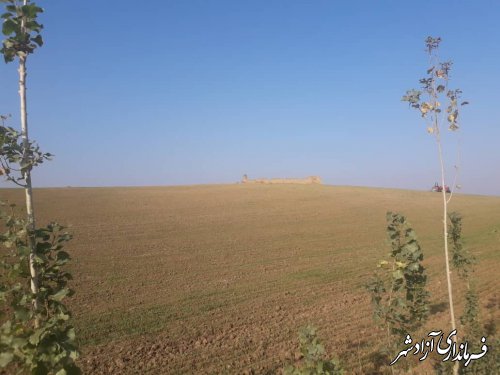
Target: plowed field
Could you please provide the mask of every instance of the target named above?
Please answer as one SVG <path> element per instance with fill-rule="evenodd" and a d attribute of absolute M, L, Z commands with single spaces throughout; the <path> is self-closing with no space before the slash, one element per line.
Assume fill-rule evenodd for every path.
<path fill-rule="evenodd" d="M 35 191 L 35 208 L 40 224 L 53 220 L 69 225 L 74 238 L 67 248 L 73 258 L 70 268 L 75 277 L 71 287 L 77 292 L 69 301 L 82 350 L 80 364 L 87 374 L 211 374 L 276 373 L 286 364 L 298 360 L 297 331 L 308 322 L 316 326 L 328 352 L 340 357 L 349 373 L 369 373 L 375 370 L 370 354 L 383 343 L 384 333 L 374 327 L 369 296 L 363 288 L 381 258 L 387 254 L 385 213 L 391 210 L 405 214 L 416 230 L 425 255 L 432 295 L 432 314 L 427 329 L 449 330 L 442 238 L 440 194 L 428 192 L 347 187 L 278 185 L 265 186 L 240 184 L 175 187 L 39 189 Z M 500 235 L 500 197 L 455 195 L 450 207 L 464 215 L 463 234 L 467 246 L 479 261 L 475 275 L 480 293 L 483 320 L 500 323 L 499 303 Z M 23 192 L 16 190 L 1 190 L 1 197 L 21 202 Z M 463 290 L 456 289 L 459 305 L 463 302 Z M 425 374 L 425 363 L 418 369 Z"/>

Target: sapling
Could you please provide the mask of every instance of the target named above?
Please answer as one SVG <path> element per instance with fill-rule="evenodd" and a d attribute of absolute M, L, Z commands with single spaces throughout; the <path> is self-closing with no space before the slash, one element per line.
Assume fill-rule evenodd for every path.
<path fill-rule="evenodd" d="M 415 232 L 404 216 L 397 213 L 387 212 L 387 232 L 391 248 L 388 260 L 381 260 L 378 264 L 378 269 L 374 278 L 365 286 L 370 291 L 374 308 L 374 319 L 386 333 L 386 348 L 390 349 L 406 335 L 413 332 L 423 325 L 428 316 L 429 306 L 429 294 L 426 287 L 427 279 L 425 269 L 422 264 L 423 254 Z M 394 373 L 392 366 L 390 370 Z"/>
<path fill-rule="evenodd" d="M 456 271 L 459 278 L 465 285 L 465 305 L 464 312 L 460 319 L 462 326 L 467 329 L 466 334 L 471 338 L 477 338 L 480 332 L 479 315 L 479 303 L 477 294 L 474 287 L 472 280 L 473 267 L 476 262 L 475 257 L 464 247 L 462 239 L 462 216 L 456 212 L 452 212 L 449 216 L 449 239 L 452 249 L 452 263 L 453 267 Z"/>
<path fill-rule="evenodd" d="M 20 372 L 23 368 L 34 374 L 79 374 L 80 370 L 75 363 L 78 354 L 75 343 L 75 331 L 69 323 L 70 313 L 62 301 L 73 292 L 67 287 L 72 275 L 63 269 L 70 259 L 69 254 L 63 250 L 65 243 L 71 239 L 64 227 L 54 222 L 44 227 L 36 227 L 31 176 L 31 170 L 51 157 L 51 153 L 43 153 L 35 142 L 30 141 L 28 134 L 26 87 L 26 64 L 28 56 L 44 43 L 41 36 L 42 25 L 37 22 L 37 16 L 44 10 L 28 0 L 0 0 L 6 4 L 6 12 L 1 16 L 3 20 L 2 31 L 5 36 L 0 51 L 7 63 L 18 60 L 21 132 L 5 125 L 9 116 L 0 115 L 0 176 L 24 189 L 26 214 L 24 218 L 19 215 L 14 206 L 1 202 L 0 210 L 1 228 L 7 230 L 0 234 L 0 301 L 2 305 L 0 312 L 0 368 Z"/>
<path fill-rule="evenodd" d="M 29 159 L 29 152 L 30 144 L 28 130 L 28 122 L 26 88 L 26 65 L 29 54 L 34 53 L 35 49 L 44 43 L 40 33 L 43 27 L 37 20 L 38 14 L 44 10 L 27 0 L 21 2 L 16 0 L 1 0 L 7 4 L 6 8 L 7 12 L 2 15 L 3 20 L 2 31 L 6 37 L 3 41 L 1 52 L 6 63 L 12 62 L 17 58 L 19 62 L 19 84 L 20 106 L 21 133 L 23 149 L 22 159 L 20 164 L 22 177 L 24 183 L 20 185 L 19 180 L 13 180 L 25 189 L 25 200 L 27 215 L 28 245 L 31 250 L 29 260 L 29 264 L 31 279 L 31 289 L 34 296 L 33 303 L 35 311 L 41 308 L 38 299 L 39 285 L 39 277 L 35 261 L 35 243 L 34 232 L 36 223 L 35 218 L 31 174 L 32 165 Z"/>
<path fill-rule="evenodd" d="M 344 371 L 338 360 L 334 359 L 328 360 L 324 359 L 325 355 L 325 350 L 323 345 L 317 336 L 316 328 L 312 326 L 305 326 L 299 332 L 299 337 L 300 349 L 303 359 L 301 365 L 290 365 L 284 368 L 284 374 L 289 375 L 343 375 Z"/>
<path fill-rule="evenodd" d="M 470 253 L 464 245 L 462 239 L 462 216 L 456 212 L 452 212 L 449 216 L 449 238 L 452 248 L 452 264 L 465 288 L 465 304 L 463 312 L 460 318 L 461 327 L 461 331 L 463 331 L 464 341 L 468 341 L 471 349 L 475 351 L 480 351 L 481 345 L 481 339 L 483 336 L 480 314 L 479 296 L 476 290 L 473 278 L 474 268 L 476 261 L 475 257 Z M 485 358 L 471 366 L 460 366 L 459 371 L 460 374 L 474 374 L 474 375 L 494 373 L 499 371 L 500 363 L 498 361 L 500 353 L 498 346 L 500 340 L 492 340 L 494 344 L 488 343 L 489 350 Z"/>
<path fill-rule="evenodd" d="M 452 66 L 452 61 L 441 61 L 438 55 L 441 38 L 428 37 L 425 41 L 427 53 L 429 57 L 429 67 L 425 78 L 420 79 L 421 90 L 410 89 L 401 100 L 408 102 L 411 107 L 419 111 L 427 126 L 427 132 L 435 138 L 437 147 L 442 189 L 443 227 L 443 234 L 446 274 L 450 315 L 451 331 L 456 329 L 455 311 L 453 301 L 453 291 L 451 278 L 449 253 L 448 248 L 448 206 L 457 185 L 452 186 L 449 196 L 447 196 L 444 156 L 443 155 L 443 129 L 445 122 L 451 132 L 457 132 L 460 127 L 458 120 L 460 107 L 469 103 L 461 100 L 462 90 L 449 88 L 450 73 Z M 454 367 L 454 374 L 458 374 L 458 362 Z"/>

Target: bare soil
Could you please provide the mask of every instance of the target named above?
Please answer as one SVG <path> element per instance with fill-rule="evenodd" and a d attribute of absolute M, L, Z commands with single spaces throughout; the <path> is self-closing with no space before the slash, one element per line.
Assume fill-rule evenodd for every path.
<path fill-rule="evenodd" d="M 70 268 L 75 277 L 71 287 L 77 292 L 69 301 L 82 350 L 80 364 L 86 374 L 254 374 L 279 373 L 285 364 L 300 361 L 297 338 L 299 328 L 309 323 L 316 326 L 328 352 L 341 359 L 349 374 L 378 373 L 372 354 L 383 346 L 384 334 L 374 326 L 369 296 L 363 288 L 381 258 L 387 254 L 385 213 L 392 210 L 406 214 L 419 236 L 428 270 L 433 306 L 430 321 L 422 333 L 437 329 L 450 331 L 442 241 L 440 194 L 427 192 L 313 185 L 240 185 L 171 187 L 36 189 L 35 206 L 40 224 L 52 220 L 69 225 L 75 239 L 67 247 L 73 258 Z M 450 206 L 464 215 L 464 236 L 468 247 L 479 261 L 475 275 L 480 296 L 483 322 L 500 323 L 498 269 L 500 265 L 500 197 L 456 195 Z M 0 190 L 1 197 L 21 202 L 22 192 L 18 190 Z M 455 279 L 458 304 L 463 304 L 461 284 Z M 428 373 L 430 361 L 416 367 L 416 373 Z"/>

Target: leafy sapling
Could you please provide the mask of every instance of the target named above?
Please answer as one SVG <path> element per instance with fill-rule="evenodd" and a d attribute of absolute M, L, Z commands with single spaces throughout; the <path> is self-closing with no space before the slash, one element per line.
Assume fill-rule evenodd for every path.
<path fill-rule="evenodd" d="M 300 349 L 303 359 L 302 364 L 296 365 L 291 365 L 285 368 L 284 374 L 289 375 L 343 375 L 344 371 L 337 359 L 325 360 L 325 349 L 318 337 L 317 338 L 316 328 L 309 326 L 305 326 L 299 332 L 299 337 Z"/>
<path fill-rule="evenodd" d="M 43 228 L 37 228 L 34 233 L 36 248 L 35 260 L 39 274 L 40 286 L 38 298 L 42 302 L 38 310 L 33 309 L 32 300 L 33 296 L 28 280 L 30 280 L 28 235 L 26 219 L 20 218 L 14 206 L 2 203 L 0 218 L 6 231 L 0 235 L 0 302 L 2 306 L 0 317 L 0 368 L 11 370 L 22 367 L 36 374 L 79 374 L 80 372 L 74 361 L 78 356 L 75 340 L 75 332 L 69 321 L 71 315 L 64 303 L 65 297 L 73 295 L 67 284 L 72 276 L 64 269 L 71 257 L 64 249 L 64 244 L 72 238 L 58 223 L 51 223 Z"/>
<path fill-rule="evenodd" d="M 463 243 L 462 236 L 462 216 L 456 212 L 452 212 L 449 216 L 449 238 L 452 248 L 452 264 L 458 275 L 465 287 L 465 303 L 463 312 L 460 318 L 461 332 L 463 332 L 464 340 L 469 342 L 471 351 L 479 351 L 481 346 L 481 339 L 484 335 L 480 318 L 480 310 L 479 297 L 475 287 L 473 279 L 474 267 L 476 263 L 476 259 L 466 248 Z M 459 369 L 459 374 L 472 374 L 476 375 L 483 374 L 495 373 L 494 368 L 499 369 L 498 359 L 500 352 L 498 345 L 500 340 L 492 340 L 494 344 L 489 344 L 489 352 L 483 360 L 476 363 L 472 366 L 466 367 L 462 365 Z"/>
<path fill-rule="evenodd" d="M 427 278 L 425 270 L 422 264 L 423 254 L 415 232 L 404 216 L 397 213 L 387 212 L 387 232 L 391 250 L 388 260 L 379 261 L 375 276 L 366 286 L 371 295 L 374 312 L 374 319 L 386 333 L 386 349 L 392 352 L 396 345 L 406 335 L 413 332 L 422 326 L 428 317 L 429 307 L 429 293 L 427 289 Z M 384 353 L 390 357 L 394 353 Z"/>
<path fill-rule="evenodd" d="M 455 311 L 453 301 L 453 291 L 450 268 L 450 263 L 448 247 L 448 205 L 453 195 L 454 190 L 459 186 L 455 183 L 451 190 L 449 197 L 447 196 L 445 170 L 443 151 L 443 128 L 446 123 L 450 132 L 456 132 L 460 129 L 459 118 L 460 108 L 469 102 L 461 100 L 462 90 L 449 88 L 450 75 L 452 67 L 452 61 L 440 61 L 438 54 L 441 38 L 428 37 L 425 41 L 427 53 L 429 57 L 429 66 L 426 77 L 420 79 L 421 90 L 412 89 L 407 91 L 402 100 L 408 102 L 410 107 L 418 110 L 426 125 L 428 133 L 434 136 L 437 146 L 442 189 L 443 221 L 443 234 L 446 275 L 448 291 L 448 299 L 450 314 L 451 331 L 456 329 Z M 454 366 L 454 374 L 458 374 L 458 367 Z"/>
<path fill-rule="evenodd" d="M 32 164 L 30 164 L 31 146 L 28 133 L 27 99 L 26 94 L 26 78 L 27 74 L 26 67 L 28 56 L 34 52 L 36 48 L 43 45 L 43 39 L 40 33 L 43 27 L 37 20 L 38 15 L 44 11 L 34 3 L 27 0 L 20 1 L 16 0 L 1 0 L 6 4 L 6 12 L 0 17 L 3 19 L 2 32 L 5 36 L 0 51 L 6 63 L 12 62 L 17 58 L 19 62 L 19 84 L 20 106 L 21 132 L 22 144 L 21 149 L 16 151 L 21 152 L 20 169 L 24 181 L 22 185 L 25 189 L 28 233 L 28 245 L 31 250 L 29 261 L 31 280 L 31 289 L 34 295 L 33 304 L 36 311 L 41 308 L 38 298 L 39 286 L 39 277 L 35 260 L 35 243 L 34 232 L 36 228 L 33 198 L 31 175 Z"/>
<path fill-rule="evenodd" d="M 51 158 L 51 154 L 42 152 L 37 144 L 29 139 L 28 132 L 26 89 L 26 64 L 28 56 L 44 43 L 41 36 L 42 25 L 38 23 L 37 17 L 44 10 L 29 0 L 0 0 L 6 7 L 6 11 L 2 16 L 2 31 L 5 36 L 0 50 L 6 63 L 19 60 L 19 84 L 21 131 L 5 125 L 9 116 L 0 116 L 0 176 L 24 189 L 25 197 L 26 217 L 21 217 L 13 205 L 1 204 L 0 209 L 0 218 L 3 222 L 0 227 L 6 230 L 0 234 L 0 301 L 2 308 L 0 312 L 0 368 L 9 373 L 27 371 L 34 374 L 79 374 L 80 370 L 75 363 L 78 354 L 75 342 L 75 331 L 69 323 L 70 313 L 64 303 L 64 299 L 73 293 L 67 285 L 72 276 L 64 269 L 71 257 L 64 249 L 64 244 L 72 238 L 58 223 L 51 223 L 45 227 L 37 227 L 35 219 L 31 174 L 32 169 Z"/>

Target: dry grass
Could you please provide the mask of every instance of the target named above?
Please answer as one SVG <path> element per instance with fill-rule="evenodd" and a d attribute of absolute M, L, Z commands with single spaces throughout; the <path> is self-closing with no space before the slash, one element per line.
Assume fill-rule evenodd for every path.
<path fill-rule="evenodd" d="M 328 350 L 342 357 L 350 372 L 368 373 L 372 368 L 368 356 L 377 346 L 383 336 L 373 327 L 369 297 L 363 288 L 378 260 L 389 251 L 385 243 L 385 212 L 391 210 L 405 214 L 417 231 L 428 264 L 434 311 L 428 328 L 448 330 L 448 314 L 441 304 L 446 301 L 443 252 L 441 245 L 440 194 L 399 190 L 322 186 L 300 186 L 219 185 L 178 187 L 38 189 L 35 193 L 35 206 L 40 224 L 52 219 L 70 225 L 74 238 L 69 249 L 73 256 L 72 271 L 75 277 L 72 287 L 78 292 L 70 303 L 83 350 L 82 365 L 88 373 L 152 373 L 239 373 L 252 370 L 257 373 L 272 372 L 291 360 L 296 350 L 296 333 L 300 326 L 310 322 L 318 326 Z M 499 322 L 498 268 L 500 264 L 500 197 L 457 196 L 452 200 L 451 208 L 464 214 L 464 236 L 468 247 L 479 259 L 477 276 L 484 318 Z M 23 192 L 3 189 L 0 197 L 20 201 Z"/>

